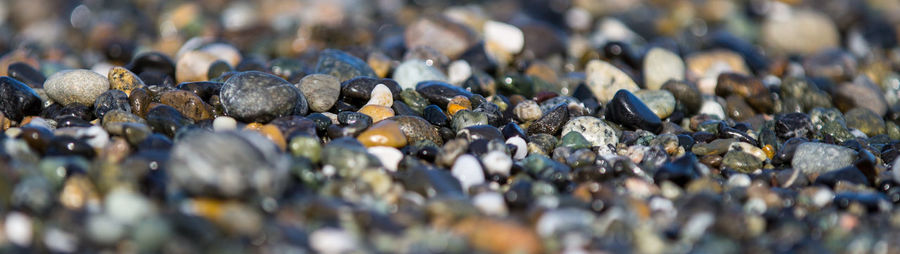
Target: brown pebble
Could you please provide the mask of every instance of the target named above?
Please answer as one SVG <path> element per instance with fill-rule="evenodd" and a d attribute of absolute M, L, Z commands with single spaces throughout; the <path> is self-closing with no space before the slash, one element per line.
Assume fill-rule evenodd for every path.
<path fill-rule="evenodd" d="M 385 120 L 377 123 L 361 133 L 357 138 L 365 147 L 379 146 L 402 147 L 407 144 L 407 139 L 400 128 L 400 126 L 396 121 L 390 120 Z"/>
<path fill-rule="evenodd" d="M 373 123 L 376 123 L 384 119 L 391 117 L 395 115 L 394 111 L 389 107 L 382 106 L 378 105 L 366 105 L 357 112 L 370 116 L 373 120 Z"/>
<path fill-rule="evenodd" d="M 174 90 L 165 92 L 160 95 L 160 103 L 171 106 L 186 116 L 196 121 L 204 120 L 213 118 L 211 106 L 207 104 L 197 95 L 191 92 L 183 90 Z"/>

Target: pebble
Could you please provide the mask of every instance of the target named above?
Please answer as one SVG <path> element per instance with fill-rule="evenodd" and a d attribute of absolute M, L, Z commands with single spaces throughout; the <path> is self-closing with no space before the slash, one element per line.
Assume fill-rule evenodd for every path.
<path fill-rule="evenodd" d="M 483 29 L 486 43 L 496 45 L 507 53 L 512 54 L 518 54 L 524 47 L 525 41 L 523 32 L 518 28 L 512 25 L 492 20 L 489 20 L 484 23 Z"/>
<path fill-rule="evenodd" d="M 542 115 L 542 111 L 540 107 L 537 103 L 532 100 L 527 100 L 520 102 L 514 107 L 513 112 L 518 119 L 523 122 L 528 122 L 533 121 L 539 119 Z"/>
<path fill-rule="evenodd" d="M 843 114 L 848 128 L 852 128 L 861 131 L 866 135 L 870 137 L 886 133 L 885 124 L 884 120 L 874 112 L 866 108 L 855 108 Z"/>
<path fill-rule="evenodd" d="M 679 56 L 672 52 L 662 48 L 655 47 L 649 50 L 644 57 L 643 64 L 643 69 L 645 88 L 651 90 L 659 90 L 667 81 L 671 80 L 680 81 L 685 79 L 685 67 L 684 62 Z"/>
<path fill-rule="evenodd" d="M 402 62 L 394 71 L 392 78 L 397 81 L 401 88 L 404 89 L 410 88 L 415 89 L 417 84 L 423 81 L 438 81 L 447 82 L 449 80 L 441 71 L 419 59 L 413 59 Z"/>
<path fill-rule="evenodd" d="M 808 10 L 801 10 L 793 11 L 788 8 L 787 12 L 794 12 L 787 15 L 782 15 L 774 16 L 766 20 L 762 25 L 761 29 L 762 43 L 767 46 L 776 51 L 786 53 L 811 54 L 821 50 L 838 46 L 840 42 L 840 35 L 836 26 L 825 14 Z"/>
<path fill-rule="evenodd" d="M 589 116 L 582 116 L 570 120 L 562 127 L 561 135 L 564 136 L 571 132 L 576 132 L 580 134 L 594 146 L 599 147 L 615 146 L 619 142 L 619 137 L 616 130 L 603 120 Z"/>
<path fill-rule="evenodd" d="M 0 77 L 0 111 L 3 115 L 5 117 L 15 121 L 22 121 L 23 118 L 28 115 L 37 115 L 41 113 L 42 107 L 41 99 L 37 93 L 31 88 L 19 81 L 8 77 Z"/>
<path fill-rule="evenodd" d="M 208 70 L 212 63 L 219 59 L 217 56 L 210 52 L 196 51 L 190 51 L 181 55 L 178 59 L 175 70 L 175 78 L 178 83 L 200 81 L 204 81 L 208 79 Z"/>
<path fill-rule="evenodd" d="M 849 148 L 833 145 L 815 142 L 806 142 L 798 145 L 791 161 L 791 166 L 796 169 L 807 174 L 823 173 L 844 167 L 850 165 L 856 157 L 856 151 Z M 828 158 L 830 159 L 824 160 L 821 158 Z"/>
<path fill-rule="evenodd" d="M 297 88 L 290 83 L 274 75 L 254 71 L 250 71 L 237 74 L 228 79 L 224 84 L 219 95 L 226 114 L 243 122 L 267 122 L 278 117 L 294 114 L 305 115 L 308 108 L 305 97 Z"/>
<path fill-rule="evenodd" d="M 101 94 L 110 88 L 108 79 L 92 71 L 80 69 L 82 70 L 68 70 L 59 72 L 49 77 L 44 84 L 44 88 L 49 98 L 58 103 L 65 106 L 74 103 L 85 105 L 92 105 Z"/>
<path fill-rule="evenodd" d="M 461 55 L 466 49 L 475 44 L 475 35 L 469 28 L 445 18 L 421 18 L 408 25 L 404 33 L 404 41 L 407 48 L 414 48 L 420 46 L 428 46 L 433 48 L 445 55 L 451 58 L 455 58 Z"/>
<path fill-rule="evenodd" d="M 567 105 L 561 104 L 552 109 L 537 120 L 531 123 L 527 129 L 529 134 L 543 133 L 552 135 L 556 135 L 569 120 L 569 113 Z"/>
<path fill-rule="evenodd" d="M 398 170 L 398 165 L 404 156 L 402 152 L 396 148 L 385 146 L 373 146 L 367 148 L 367 152 L 373 155 L 378 158 L 381 163 L 388 171 L 395 172 Z"/>
<path fill-rule="evenodd" d="M 468 154 L 463 154 L 456 159 L 451 169 L 451 173 L 460 183 L 464 191 L 467 190 L 476 185 L 484 183 L 485 177 L 481 166 L 477 158 Z"/>
<path fill-rule="evenodd" d="M 108 75 L 107 73 L 110 89 L 119 90 L 126 93 L 126 94 L 130 94 L 131 90 L 138 88 L 146 86 L 141 79 L 137 77 L 137 75 L 127 69 L 122 67 L 116 66 L 109 70 Z"/>
<path fill-rule="evenodd" d="M 661 119 L 665 119 L 674 112 L 676 104 L 676 99 L 671 93 L 665 90 L 640 90 L 635 93 L 635 96 L 639 98 L 652 111 Z"/>
<path fill-rule="evenodd" d="M 640 89 L 637 85 L 628 75 L 609 63 L 599 60 L 593 60 L 586 65 L 585 70 L 587 77 L 586 83 L 600 103 L 605 103 L 610 101 L 619 90 L 626 90 L 632 93 Z"/>
<path fill-rule="evenodd" d="M 326 74 L 335 77 L 341 82 L 361 76 L 372 77 L 377 77 L 374 71 L 366 63 L 366 62 L 354 56 L 342 51 L 333 49 L 326 49 L 320 53 L 317 65 L 316 64 L 315 73 Z"/>
<path fill-rule="evenodd" d="M 659 133 L 662 129 L 662 123 L 659 117 L 637 97 L 627 90 L 623 90 L 618 91 L 615 95 L 609 102 L 606 107 L 606 119 L 612 122 L 623 125 L 625 127 L 635 129 L 642 129 L 655 133 Z"/>
<path fill-rule="evenodd" d="M 341 86 L 339 80 L 333 76 L 322 74 L 311 74 L 301 79 L 297 86 L 307 100 L 310 110 L 316 112 L 327 112 L 337 101 L 341 91 Z"/>
<path fill-rule="evenodd" d="M 384 120 L 377 123 L 358 135 L 357 139 L 365 146 L 368 147 L 377 146 L 402 147 L 407 144 L 407 138 L 404 134 L 399 123 L 393 120 Z"/>

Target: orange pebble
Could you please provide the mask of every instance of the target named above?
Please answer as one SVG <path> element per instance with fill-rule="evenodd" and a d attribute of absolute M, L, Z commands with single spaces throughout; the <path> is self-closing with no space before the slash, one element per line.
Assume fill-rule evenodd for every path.
<path fill-rule="evenodd" d="M 466 97 L 459 95 L 452 98 L 447 107 L 447 111 L 451 116 L 453 115 L 460 110 L 466 109 L 467 110 L 471 110 L 472 106 L 470 101 Z"/>
<path fill-rule="evenodd" d="M 261 127 L 258 131 L 264 136 L 269 139 L 279 147 L 283 152 L 286 148 L 286 141 L 283 134 L 277 126 L 270 124 L 266 124 Z"/>
<path fill-rule="evenodd" d="M 776 152 L 774 148 L 771 144 L 768 144 L 763 147 L 763 151 L 769 159 L 772 159 L 774 157 L 775 153 Z"/>
<path fill-rule="evenodd" d="M 365 147 L 379 146 L 402 147 L 407 144 L 407 139 L 397 122 L 392 120 L 385 120 L 375 124 L 360 134 L 357 138 Z"/>
<path fill-rule="evenodd" d="M 376 123 L 384 119 L 391 117 L 395 115 L 394 111 L 389 107 L 371 104 L 370 105 L 366 105 L 359 110 L 358 112 L 369 116 L 373 119 L 373 123 Z"/>

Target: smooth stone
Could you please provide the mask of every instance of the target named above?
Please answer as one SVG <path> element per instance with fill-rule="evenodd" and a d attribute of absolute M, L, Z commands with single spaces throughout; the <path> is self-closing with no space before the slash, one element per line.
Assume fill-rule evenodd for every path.
<path fill-rule="evenodd" d="M 495 127 L 488 125 L 472 125 L 474 126 L 469 126 L 459 131 L 456 136 L 459 137 L 464 138 L 471 142 L 472 141 L 480 139 L 495 140 L 502 140 L 504 139 L 503 135 L 500 130 Z"/>
<path fill-rule="evenodd" d="M 447 113 L 452 116 L 457 112 L 461 110 L 472 110 L 472 103 L 467 97 L 461 96 L 456 96 L 452 98 L 451 99 L 449 103 L 448 101 L 447 108 Z"/>
<path fill-rule="evenodd" d="M 49 97 L 54 101 L 64 106 L 74 103 L 85 105 L 93 105 L 98 96 L 109 89 L 109 82 L 107 78 L 90 70 L 79 69 L 77 70 L 67 70 L 58 72 L 48 78 L 44 85 L 44 89 Z"/>
<path fill-rule="evenodd" d="M 398 170 L 398 166 L 400 162 L 404 156 L 402 152 L 396 148 L 392 147 L 384 146 L 375 146 L 367 148 L 367 152 L 375 156 L 388 171 L 395 172 Z"/>
<path fill-rule="evenodd" d="M 394 110 L 389 107 L 377 105 L 365 105 L 357 112 L 365 114 L 369 116 L 373 119 L 373 122 L 378 122 L 384 119 L 391 117 L 395 115 Z"/>
<path fill-rule="evenodd" d="M 316 66 L 315 73 L 327 74 L 337 78 L 341 82 L 361 76 L 372 77 L 377 77 L 374 71 L 362 60 L 343 51 L 332 49 L 326 49 L 321 52 Z"/>
<path fill-rule="evenodd" d="M 244 122 L 267 122 L 275 118 L 295 114 L 305 115 L 308 108 L 306 100 L 302 93 L 292 84 L 274 75 L 255 71 L 249 71 L 234 75 L 226 81 L 219 95 L 226 114 Z"/>
<path fill-rule="evenodd" d="M 870 137 L 886 133 L 885 121 L 876 113 L 866 108 L 855 108 L 843 114 L 847 127 L 859 130 L 861 131 Z"/>
<path fill-rule="evenodd" d="M 131 107 L 129 103 L 128 97 L 126 93 L 120 90 L 108 90 L 100 95 L 97 99 L 94 104 L 94 115 L 98 118 L 103 119 L 103 117 L 108 111 L 115 110 L 120 110 L 128 112 L 131 112 Z"/>
<path fill-rule="evenodd" d="M 626 73 L 609 63 L 601 60 L 592 60 L 586 65 L 585 70 L 587 77 L 586 83 L 599 102 L 605 103 L 612 99 L 617 91 L 622 90 L 626 90 L 632 92 L 639 90 L 638 85 Z"/>
<path fill-rule="evenodd" d="M 771 112 L 774 106 L 774 101 L 770 94 L 768 89 L 762 84 L 761 80 L 751 76 L 735 73 L 722 73 L 717 77 L 715 91 L 717 96 L 726 97 L 736 95 L 744 100 L 757 111 L 762 112 Z"/>
<path fill-rule="evenodd" d="M 888 104 L 884 96 L 884 91 L 865 76 L 859 76 L 851 83 L 846 83 L 836 86 L 833 95 L 833 100 L 834 106 L 844 112 L 848 111 L 855 108 L 867 108 L 879 116 L 884 116 L 887 112 Z"/>
<path fill-rule="evenodd" d="M 606 147 L 610 145 L 614 146 L 618 143 L 619 139 L 617 131 L 603 120 L 590 116 L 582 116 L 569 120 L 563 127 L 561 132 L 563 137 L 570 132 L 576 132 L 580 134 L 595 147 Z"/>
<path fill-rule="evenodd" d="M 725 109 L 719 103 L 711 99 L 707 99 L 709 100 L 704 100 L 699 110 L 698 114 L 703 114 L 717 117 L 719 119 L 726 119 Z"/>
<path fill-rule="evenodd" d="M 728 168 L 736 170 L 743 173 L 750 173 L 758 169 L 762 168 L 762 163 L 757 158 L 750 154 L 745 152 L 735 150 L 730 152 L 726 153 L 721 163 L 722 166 Z"/>
<path fill-rule="evenodd" d="M 148 71 L 156 71 L 167 75 L 173 78 L 176 76 L 176 66 L 174 61 L 165 54 L 159 52 L 149 51 L 151 52 L 143 53 L 135 57 L 133 61 L 125 67 L 134 73 L 139 74 Z"/>
<path fill-rule="evenodd" d="M 160 95 L 160 103 L 171 106 L 189 118 L 195 121 L 207 120 L 208 119 L 213 119 L 212 106 L 206 103 L 197 95 L 188 91 L 180 90 L 175 90 L 171 91 L 165 92 Z"/>
<path fill-rule="evenodd" d="M 644 81 L 646 89 L 653 90 L 659 90 L 667 81 L 672 80 L 680 81 L 685 79 L 685 66 L 684 62 L 679 56 L 672 52 L 662 48 L 654 47 L 648 51 L 644 57 L 643 66 Z"/>
<path fill-rule="evenodd" d="M 717 155 L 726 153 L 730 148 L 732 143 L 737 141 L 734 139 L 716 139 L 709 143 L 695 144 L 692 149 L 692 152 L 700 156 L 711 155 Z"/>
<path fill-rule="evenodd" d="M 46 77 L 39 71 L 30 65 L 23 62 L 15 62 L 17 63 L 10 64 L 7 70 L 7 76 L 15 79 L 23 83 L 32 88 L 43 88 L 43 84 L 46 80 Z"/>
<path fill-rule="evenodd" d="M 9 77 L 0 77 L 0 111 L 5 117 L 15 121 L 21 121 L 25 116 L 32 115 L 37 115 L 41 113 L 42 109 L 42 104 L 40 96 L 30 87 L 19 81 Z"/>
<path fill-rule="evenodd" d="M 360 134 L 357 138 L 365 147 L 379 146 L 402 147 L 407 144 L 407 138 L 402 131 L 398 122 L 391 120 L 386 120 L 384 121 L 378 122 Z"/>
<path fill-rule="evenodd" d="M 401 130 L 406 137 L 409 143 L 414 143 L 423 140 L 428 140 L 438 145 L 442 145 L 444 142 L 436 128 L 423 118 L 415 116 L 408 116 L 405 115 L 401 116 L 394 116 L 385 120 L 391 120 L 397 122 L 400 126 Z"/>
<path fill-rule="evenodd" d="M 539 119 L 542 115 L 542 111 L 540 107 L 537 103 L 532 100 L 527 100 L 520 102 L 513 108 L 513 112 L 516 117 L 522 122 L 526 122 L 533 121 Z"/>
<path fill-rule="evenodd" d="M 179 130 L 184 127 L 195 123 L 191 119 L 186 117 L 173 107 L 166 105 L 159 105 L 149 110 L 145 119 L 150 127 L 155 132 L 164 134 L 169 137 L 174 137 Z"/>
<path fill-rule="evenodd" d="M 737 95 L 731 95 L 726 98 L 726 102 L 725 109 L 728 116 L 736 121 L 746 121 L 756 115 L 756 113 L 750 105 L 746 103 L 744 99 Z"/>
<path fill-rule="evenodd" d="M 141 123 L 146 124 L 146 120 L 136 115 L 126 111 L 120 110 L 111 110 L 106 113 L 102 119 L 101 123 L 104 129 L 108 129 L 111 124 L 122 123 Z"/>
<path fill-rule="evenodd" d="M 818 174 L 845 167 L 850 165 L 856 157 L 857 152 L 852 149 L 840 146 L 814 142 L 806 142 L 798 145 L 791 161 L 792 167 L 807 174 Z"/>
<path fill-rule="evenodd" d="M 545 114 L 539 119 L 530 124 L 527 129 L 529 134 L 544 133 L 554 135 L 556 135 L 569 120 L 569 113 L 567 105 L 563 104 L 560 104 Z"/>
<path fill-rule="evenodd" d="M 319 141 L 317 137 L 313 136 L 299 135 L 292 138 L 291 137 L 288 147 L 289 150 L 293 156 L 304 157 L 309 159 L 313 163 L 317 163 L 321 160 L 322 146 Z"/>
<path fill-rule="evenodd" d="M 627 90 L 619 90 L 607 105 L 606 114 L 606 119 L 612 122 L 620 124 L 628 128 L 646 130 L 655 133 L 659 133 L 662 129 L 662 123 L 659 117 L 655 114 L 636 96 Z"/>
<path fill-rule="evenodd" d="M 432 104 L 424 108 L 423 113 L 423 118 L 427 120 L 430 123 L 437 126 L 445 127 L 449 125 L 450 120 L 440 107 Z"/>
<path fill-rule="evenodd" d="M 399 84 L 402 89 L 410 88 L 415 89 L 417 84 L 423 81 L 438 81 L 445 82 L 449 81 L 448 79 L 441 71 L 419 59 L 414 59 L 405 61 L 395 68 L 392 78 Z"/>
<path fill-rule="evenodd" d="M 307 100 L 309 105 L 309 109 L 315 112 L 326 112 L 335 104 L 341 92 L 341 86 L 339 80 L 333 76 L 322 74 L 311 74 L 301 79 L 297 86 Z"/>
<path fill-rule="evenodd" d="M 130 94 L 131 90 L 145 86 L 142 80 L 138 76 L 127 69 L 122 67 L 117 66 L 109 70 L 107 76 L 108 82 L 109 80 L 110 89 L 119 90 L 126 93 L 126 94 Z"/>
<path fill-rule="evenodd" d="M 210 80 L 216 79 L 226 73 L 234 71 L 234 68 L 229 64 L 227 62 L 220 59 L 213 62 L 210 65 L 207 72 L 207 78 Z"/>
<path fill-rule="evenodd" d="M 457 60 L 452 62 L 451 62 L 447 69 L 447 78 L 449 83 L 456 85 L 461 85 L 472 76 L 472 68 L 467 61 L 463 60 Z"/>
<path fill-rule="evenodd" d="M 728 152 L 743 152 L 751 155 L 761 162 L 765 161 L 768 157 L 766 153 L 761 149 L 749 143 L 745 142 L 733 142 L 728 149 Z"/>
<path fill-rule="evenodd" d="M 802 9 L 804 10 L 785 10 L 792 12 L 786 15 L 778 15 L 778 17 L 770 17 L 763 23 L 760 29 L 761 37 L 761 43 L 776 52 L 785 53 L 812 54 L 821 50 L 840 46 L 840 34 L 837 27 L 830 17 L 822 13 L 810 10 Z"/>
<path fill-rule="evenodd" d="M 513 162 L 509 155 L 501 151 L 491 151 L 481 156 L 481 160 L 483 165 L 485 166 L 485 171 L 491 175 L 510 176 L 510 169 L 512 168 Z M 524 155 L 521 157 L 524 158 Z"/>
<path fill-rule="evenodd" d="M 444 108 L 445 108 L 452 98 L 458 96 L 462 96 L 469 98 L 474 95 L 470 92 L 465 90 L 460 87 L 453 86 L 447 83 L 438 81 L 426 81 L 417 84 L 415 90 L 417 92 L 423 97 L 427 99 L 432 103 Z"/>
<path fill-rule="evenodd" d="M 485 182 L 485 177 L 480 163 L 475 156 L 468 154 L 464 154 L 456 158 L 450 171 L 453 176 L 459 181 L 464 191 L 469 190 L 473 186 L 481 184 Z"/>
<path fill-rule="evenodd" d="M 217 195 L 234 198 L 243 196 L 247 194 L 254 194 L 266 196 L 277 196 L 285 186 L 290 165 L 290 159 L 279 152 L 273 144 L 257 133 L 251 132 L 228 132 L 197 132 L 186 136 L 176 142 L 173 148 L 166 168 L 172 169 L 168 174 L 171 183 L 190 193 L 197 195 Z"/>
<path fill-rule="evenodd" d="M 699 90 L 695 86 L 682 81 L 676 81 L 668 81 L 662 85 L 660 89 L 668 91 L 674 96 L 676 100 L 687 108 L 688 112 L 691 113 L 699 111 L 700 107 L 703 103 L 703 98 Z"/>
<path fill-rule="evenodd" d="M 809 137 L 813 132 L 812 125 L 809 115 L 802 113 L 789 113 L 776 116 L 774 130 L 778 137 L 784 139 L 788 139 L 796 137 Z"/>
<path fill-rule="evenodd" d="M 315 121 L 303 116 L 292 115 L 288 116 L 277 118 L 269 122 L 269 124 L 277 126 L 280 131 L 289 139 L 296 135 L 304 135 L 315 136 L 317 133 L 317 124 Z"/>
<path fill-rule="evenodd" d="M 365 105 L 376 105 L 380 106 L 391 107 L 394 101 L 393 97 L 392 92 L 386 85 L 382 84 L 378 84 L 372 89 L 369 100 Z"/>
<path fill-rule="evenodd" d="M 277 146 L 281 150 L 285 150 L 287 145 L 287 141 L 285 139 L 284 135 L 277 126 L 270 124 L 266 124 L 259 128 L 257 131 Z"/>
<path fill-rule="evenodd" d="M 688 153 L 672 161 L 663 164 L 654 174 L 653 179 L 657 182 L 661 183 L 664 181 L 669 181 L 683 187 L 693 180 L 700 176 L 699 171 L 696 169 L 697 159 L 693 154 Z"/>
<path fill-rule="evenodd" d="M 456 59 L 458 57 L 477 42 L 476 34 L 467 26 L 455 22 L 449 19 L 440 17 L 434 18 L 421 18 L 409 24 L 404 32 L 404 42 L 407 48 L 415 48 L 423 46 L 427 46 L 433 48 L 452 59 Z"/>
<path fill-rule="evenodd" d="M 473 205 L 477 207 L 481 212 L 488 215 L 499 216 L 504 216 L 508 214 L 508 209 L 505 202 L 504 198 L 502 194 L 497 192 L 482 192 L 472 197 L 472 201 Z"/>
<path fill-rule="evenodd" d="M 583 148 L 591 148 L 592 144 L 579 133 L 577 132 L 568 132 L 567 134 L 563 135 L 556 146 L 557 147 L 567 147 L 575 150 Z"/>
<path fill-rule="evenodd" d="M 381 84 L 386 86 L 392 92 L 392 98 L 400 98 L 402 97 L 401 93 L 403 90 L 397 82 L 392 79 L 382 79 L 370 77 L 357 77 L 341 83 L 341 89 L 340 96 L 346 98 L 351 98 L 356 101 L 365 102 L 369 101 L 372 92 L 377 85 Z M 413 107 L 415 103 L 410 103 L 409 101 L 403 101 Z M 426 105 L 422 105 L 423 108 Z"/>
<path fill-rule="evenodd" d="M 178 83 L 186 82 L 205 81 L 208 79 L 208 70 L 210 65 L 219 59 L 219 57 L 209 52 L 197 51 L 190 51 L 180 55 L 176 64 L 176 69 L 175 78 Z"/>
<path fill-rule="evenodd" d="M 223 131 L 236 130 L 237 128 L 237 122 L 234 118 L 226 116 L 219 116 L 214 119 L 212 125 L 213 123 L 213 130 L 216 131 Z"/>
<path fill-rule="evenodd" d="M 359 175 L 363 170 L 380 167 L 380 162 L 375 156 L 370 154 L 366 151 L 366 147 L 361 144 L 357 139 L 350 137 L 344 137 L 335 139 L 325 145 L 322 151 L 322 165 L 330 165 L 334 167 L 337 175 L 344 177 L 355 176 Z"/>
<path fill-rule="evenodd" d="M 864 173 L 860 171 L 861 170 L 854 166 L 849 166 L 838 169 L 819 174 L 815 179 L 814 183 L 817 184 L 827 185 L 828 186 L 833 187 L 839 183 L 837 182 L 843 182 L 850 183 L 858 185 L 863 185 L 867 186 L 871 184 L 869 180 Z"/>
<path fill-rule="evenodd" d="M 150 104 L 152 103 L 152 99 L 149 93 L 146 89 L 141 88 L 133 89 L 129 96 L 129 103 L 131 107 L 133 113 L 139 116 L 145 116 L 147 112 L 150 108 Z"/>
<path fill-rule="evenodd" d="M 476 112 L 468 110 L 460 110 L 452 117 L 450 125 L 454 131 L 458 131 L 470 126 L 477 125 L 489 125 L 487 114 L 482 112 Z"/>
<path fill-rule="evenodd" d="M 634 94 L 652 111 L 661 119 L 663 119 L 671 115 L 675 108 L 676 104 L 676 100 L 674 96 L 669 92 L 665 90 L 640 90 Z"/>
<path fill-rule="evenodd" d="M 506 144 L 511 145 L 515 147 L 515 151 L 512 155 L 514 160 L 520 160 L 525 158 L 528 154 L 528 146 L 526 141 L 522 137 L 518 136 L 514 136 L 509 138 L 505 142 Z"/>
<path fill-rule="evenodd" d="M 524 48 L 525 42 L 524 33 L 518 28 L 512 25 L 492 20 L 489 20 L 484 23 L 483 29 L 484 33 L 484 39 L 487 43 L 496 45 L 507 53 L 512 54 L 519 53 Z"/>

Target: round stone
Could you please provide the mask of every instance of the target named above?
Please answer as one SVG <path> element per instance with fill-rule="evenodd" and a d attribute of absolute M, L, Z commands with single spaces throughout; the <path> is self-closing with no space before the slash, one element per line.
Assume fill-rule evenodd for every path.
<path fill-rule="evenodd" d="M 582 116 L 570 120 L 563 126 L 561 134 L 564 136 L 568 133 L 573 131 L 580 134 L 594 146 L 605 147 L 609 145 L 616 145 L 619 139 L 615 129 L 604 121 L 598 118 L 589 116 Z"/>
<path fill-rule="evenodd" d="M 333 76 L 325 74 L 312 74 L 301 79 L 297 86 L 308 101 L 309 109 L 315 112 L 326 112 L 335 104 L 340 94 L 341 88 L 339 80 Z"/>
<path fill-rule="evenodd" d="M 0 77 L 0 111 L 5 117 L 16 121 L 20 121 L 27 115 L 36 115 L 41 113 L 42 107 L 41 99 L 37 93 L 31 88 L 19 81 L 8 77 Z"/>
<path fill-rule="evenodd" d="M 673 80 L 679 81 L 685 79 L 685 67 L 684 62 L 677 54 L 661 48 L 655 47 L 650 50 L 645 56 L 643 64 L 643 70 L 645 87 L 650 90 L 657 90 L 661 88 L 666 81 Z"/>
<path fill-rule="evenodd" d="M 587 77 L 586 81 L 588 86 L 598 100 L 600 102 L 604 103 L 612 99 L 616 92 L 622 89 L 632 92 L 639 90 L 637 85 L 626 73 L 607 62 L 600 60 L 592 60 L 586 65 L 585 70 Z"/>
<path fill-rule="evenodd" d="M 663 119 L 671 115 L 675 108 L 676 100 L 674 96 L 668 91 L 664 90 L 642 90 L 635 93 L 635 97 L 636 96 L 649 107 L 651 111 L 655 114 L 661 119 Z"/>
<path fill-rule="evenodd" d="M 418 83 L 424 81 L 447 81 L 447 78 L 441 71 L 419 59 L 411 59 L 413 60 L 408 60 L 402 63 L 396 68 L 392 77 L 400 85 L 403 90 L 408 88 L 415 89 Z"/>
<path fill-rule="evenodd" d="M 226 114 L 244 122 L 267 122 L 275 118 L 295 114 L 305 115 L 307 110 L 307 102 L 301 91 L 285 80 L 273 75 L 256 71 L 249 71 L 234 75 L 224 83 L 219 96 Z"/>
<path fill-rule="evenodd" d="M 77 70 L 71 70 L 61 71 L 49 77 L 45 83 L 44 88 L 48 96 L 54 101 L 62 105 L 68 105 L 74 103 L 85 105 L 92 105 L 101 94 L 109 89 L 110 85 L 107 78 L 90 70 L 79 69 Z"/>

